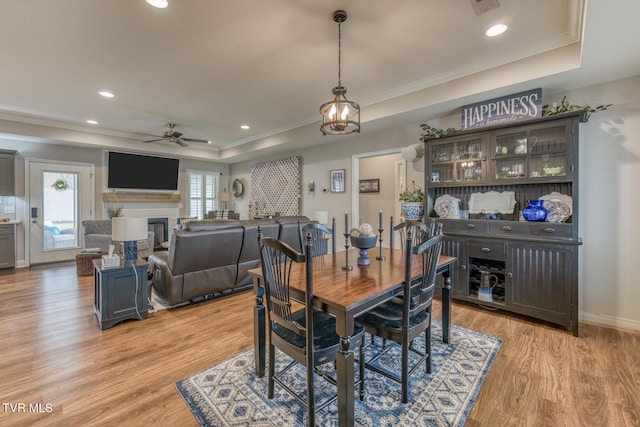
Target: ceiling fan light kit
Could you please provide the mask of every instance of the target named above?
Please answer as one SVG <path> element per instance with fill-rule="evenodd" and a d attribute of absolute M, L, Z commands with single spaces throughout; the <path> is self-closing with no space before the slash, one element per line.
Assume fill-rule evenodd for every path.
<path fill-rule="evenodd" d="M 183 147 L 187 147 L 190 145 L 185 142 L 208 143 L 206 144 L 212 143 L 208 140 L 188 138 L 182 138 L 183 134 L 174 130 L 176 125 L 173 123 L 168 123 L 169 130 L 165 131 L 163 136 L 152 140 L 142 141 L 146 143 L 161 141 L 166 140 L 177 144 Z"/>
<path fill-rule="evenodd" d="M 350 101 L 345 96 L 347 89 L 341 85 L 341 23 L 347 20 L 347 13 L 343 10 L 336 10 L 333 14 L 333 20 L 338 23 L 339 32 L 338 37 L 338 85 L 332 89 L 334 99 L 321 105 L 319 110 L 323 120 L 320 130 L 323 134 L 340 135 L 348 134 L 356 132 L 360 133 L 360 107 L 356 102 Z"/>

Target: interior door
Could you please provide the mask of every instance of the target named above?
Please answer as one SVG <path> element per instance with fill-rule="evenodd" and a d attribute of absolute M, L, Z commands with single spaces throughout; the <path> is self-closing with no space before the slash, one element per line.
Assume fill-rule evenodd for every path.
<path fill-rule="evenodd" d="M 82 246 L 82 239 L 81 220 L 91 218 L 92 212 L 92 165 L 62 164 L 37 161 L 28 161 L 29 177 L 29 246 L 30 264 L 54 262 L 74 259 L 76 255 Z"/>

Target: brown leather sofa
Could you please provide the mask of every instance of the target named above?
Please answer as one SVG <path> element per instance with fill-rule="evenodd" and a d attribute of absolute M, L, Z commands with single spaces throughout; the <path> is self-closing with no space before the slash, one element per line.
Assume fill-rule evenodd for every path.
<path fill-rule="evenodd" d="M 297 250 L 301 249 L 298 231 L 298 223 L 303 226 L 311 222 L 306 216 L 297 216 L 274 219 L 248 220 L 209 220 L 191 221 L 185 224 L 184 229 L 174 231 L 170 238 L 169 251 L 152 253 L 149 257 L 150 272 L 152 276 L 152 282 L 159 296 L 171 305 L 245 287 L 253 282 L 248 270 L 261 266 L 257 235 L 259 226 L 264 237 L 275 237 L 285 241 Z"/>

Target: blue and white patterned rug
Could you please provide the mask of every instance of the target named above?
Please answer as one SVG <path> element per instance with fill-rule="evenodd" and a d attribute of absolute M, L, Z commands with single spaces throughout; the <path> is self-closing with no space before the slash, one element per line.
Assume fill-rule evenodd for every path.
<path fill-rule="evenodd" d="M 366 370 L 365 399 L 362 403 L 356 397 L 355 418 L 356 425 L 369 426 L 463 426 L 471 410 L 485 378 L 502 344 L 501 339 L 452 325 L 450 344 L 444 344 L 441 340 L 441 322 L 434 319 L 432 344 L 433 374 L 427 374 L 419 369 L 410 377 L 410 402 L 404 405 L 400 401 L 400 385 L 371 371 Z M 201 426 L 305 426 L 307 409 L 276 384 L 274 400 L 267 399 L 267 377 L 256 378 L 254 368 L 254 353 L 252 348 L 174 384 Z M 337 426 L 337 407 L 335 402 L 316 414 L 316 425 Z M 322 402 L 324 397 L 336 392 L 335 388 L 325 380 L 317 378 L 315 383 L 317 397 L 315 402 Z M 292 381 L 298 385 L 297 390 L 304 391 L 305 375 L 303 369 L 292 369 Z M 395 356 L 380 359 L 380 364 L 392 366 L 399 372 L 398 365 L 400 350 L 398 346 Z M 291 360 L 279 351 L 276 357 L 279 369 Z M 367 345 L 367 360 L 377 350 Z M 415 344 L 420 348 L 425 348 L 421 337 Z"/>

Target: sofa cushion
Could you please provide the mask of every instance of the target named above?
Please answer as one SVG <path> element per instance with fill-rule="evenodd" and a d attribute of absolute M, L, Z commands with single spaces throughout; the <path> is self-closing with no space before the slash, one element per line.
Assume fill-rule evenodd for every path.
<path fill-rule="evenodd" d="M 218 230 L 232 228 L 237 228 L 242 227 L 241 221 L 235 220 L 218 220 L 206 219 L 204 220 L 199 220 L 191 221 L 187 222 L 184 226 L 184 230 L 191 231 L 205 231 Z"/>

